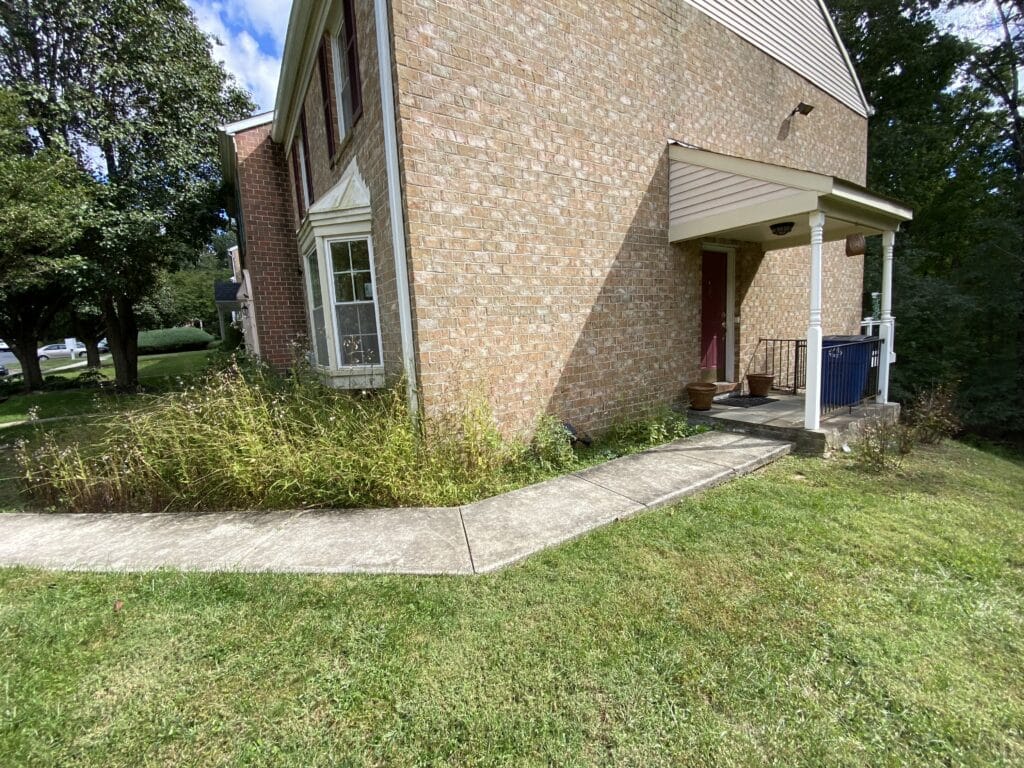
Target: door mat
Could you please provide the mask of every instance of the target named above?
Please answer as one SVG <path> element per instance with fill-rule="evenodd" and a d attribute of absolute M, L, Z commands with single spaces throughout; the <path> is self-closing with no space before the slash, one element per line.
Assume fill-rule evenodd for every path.
<path fill-rule="evenodd" d="M 715 404 L 725 405 L 744 408 L 754 407 L 778 401 L 777 399 L 768 397 L 758 397 L 746 395 L 733 395 L 720 400 L 716 400 Z"/>

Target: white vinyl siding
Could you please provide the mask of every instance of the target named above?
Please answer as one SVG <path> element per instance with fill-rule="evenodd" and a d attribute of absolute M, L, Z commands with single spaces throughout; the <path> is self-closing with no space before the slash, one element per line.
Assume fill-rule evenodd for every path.
<path fill-rule="evenodd" d="M 867 106 L 855 74 L 822 4 L 817 0 L 685 0 L 761 50 L 804 77 L 863 116 L 867 116 Z"/>
<path fill-rule="evenodd" d="M 670 225 L 683 222 L 688 218 L 713 212 L 720 213 L 772 200 L 791 196 L 797 193 L 792 187 L 677 161 L 671 159 L 669 173 L 669 201 Z"/>

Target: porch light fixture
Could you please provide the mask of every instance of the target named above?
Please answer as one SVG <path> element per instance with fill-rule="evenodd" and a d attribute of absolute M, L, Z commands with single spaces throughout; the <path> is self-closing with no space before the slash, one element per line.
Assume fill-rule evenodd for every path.
<path fill-rule="evenodd" d="M 773 235 L 780 236 L 784 236 L 788 234 L 793 230 L 794 222 L 790 221 L 786 222 L 778 222 L 770 225 L 770 229 Z"/>

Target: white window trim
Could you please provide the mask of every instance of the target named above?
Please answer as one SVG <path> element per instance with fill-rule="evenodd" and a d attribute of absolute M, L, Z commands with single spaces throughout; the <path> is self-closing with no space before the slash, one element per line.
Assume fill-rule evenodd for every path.
<path fill-rule="evenodd" d="M 359 172 L 357 163 L 353 160 L 337 184 L 320 197 L 315 205 L 310 208 L 298 232 L 300 263 L 304 276 L 306 271 L 306 257 L 315 247 L 322 288 L 328 286 L 326 297 L 330 304 L 325 313 L 325 327 L 328 340 L 329 366 L 317 366 L 328 384 L 339 388 L 362 389 L 385 387 L 384 362 L 386 353 L 381 328 L 380 315 L 381 311 L 371 228 L 371 212 L 368 189 Z M 366 365 L 340 365 L 340 336 L 337 324 L 333 264 L 330 260 L 330 242 L 367 240 L 374 297 L 374 307 L 381 363 Z M 309 277 L 304 280 L 306 307 L 312 332 L 312 301 Z"/>
<path fill-rule="evenodd" d="M 333 88 L 335 103 L 335 120 L 339 130 L 336 152 L 340 151 L 347 140 L 352 127 L 346 120 L 346 110 L 343 94 L 343 83 L 350 81 L 351 73 L 347 71 L 347 60 L 341 44 L 341 37 L 344 31 L 344 15 L 341 3 L 336 3 L 326 26 L 330 40 L 332 57 Z"/>
<path fill-rule="evenodd" d="M 312 278 L 309 268 L 309 256 L 315 254 L 315 258 L 321 291 L 321 301 L 324 301 L 323 286 L 324 271 L 318 245 L 314 247 L 307 247 L 302 250 L 302 268 L 304 279 L 306 306 L 311 334 L 310 344 L 311 348 L 311 360 L 316 361 L 312 364 L 323 372 L 330 371 L 333 361 L 331 354 L 331 337 L 330 324 L 327 319 L 327 309 L 326 302 L 323 307 L 324 323 L 328 361 L 324 363 L 320 361 L 316 351 L 316 330 L 314 320 L 315 308 L 314 304 Z"/>
<path fill-rule="evenodd" d="M 332 324 L 335 329 L 336 340 L 333 352 L 336 370 L 345 371 L 349 370 L 360 371 L 379 369 L 383 372 L 383 347 L 381 329 L 377 279 L 372 235 L 367 234 L 344 237 L 321 237 L 324 254 L 324 266 L 331 277 L 329 286 L 332 314 Z M 379 363 L 359 365 L 341 365 L 342 352 L 341 345 L 342 331 L 337 326 L 337 314 L 336 309 L 338 305 L 334 277 L 335 271 L 330 247 L 332 243 L 345 242 L 355 242 L 364 240 L 367 242 L 370 265 L 376 333 L 378 342 Z M 352 304 L 365 303 L 365 302 L 351 302 Z"/>

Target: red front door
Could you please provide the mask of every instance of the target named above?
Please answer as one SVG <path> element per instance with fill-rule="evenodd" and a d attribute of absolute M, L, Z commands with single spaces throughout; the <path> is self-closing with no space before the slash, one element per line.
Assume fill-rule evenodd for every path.
<path fill-rule="evenodd" d="M 701 327 L 701 368 L 706 371 L 714 371 L 716 381 L 726 380 L 725 363 L 725 340 L 727 273 L 727 258 L 725 254 L 704 252 L 702 256 L 701 278 L 702 286 Z"/>

